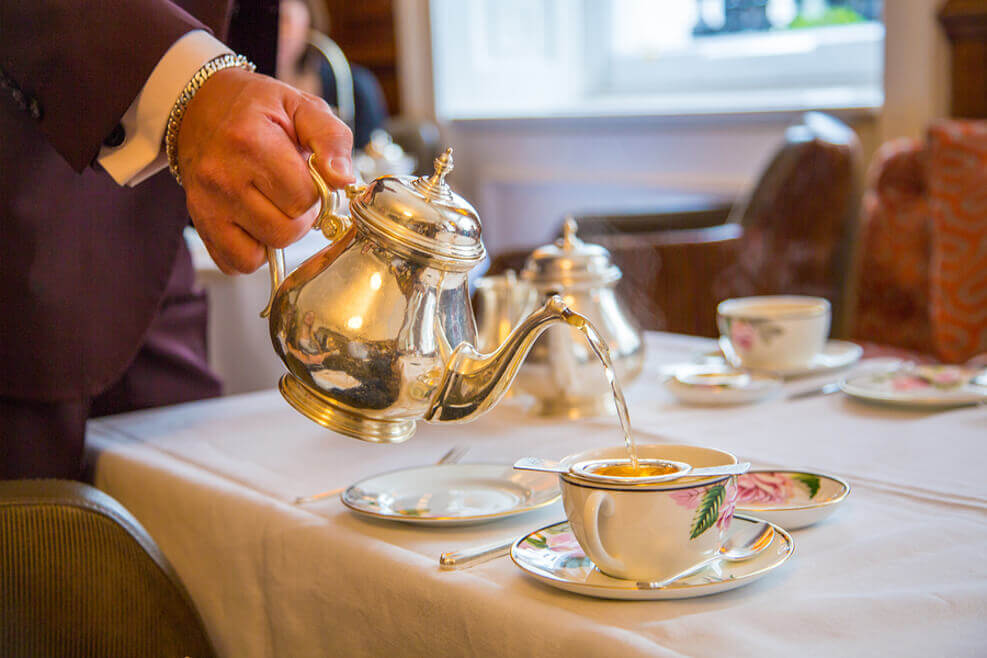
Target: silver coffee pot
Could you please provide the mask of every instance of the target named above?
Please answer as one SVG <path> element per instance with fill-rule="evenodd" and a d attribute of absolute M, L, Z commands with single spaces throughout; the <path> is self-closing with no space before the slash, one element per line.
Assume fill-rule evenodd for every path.
<path fill-rule="evenodd" d="M 521 274 L 522 282 L 532 285 L 539 296 L 558 293 L 567 307 L 589 319 L 608 346 L 620 382 L 625 386 L 640 374 L 644 358 L 644 345 L 641 330 L 619 301 L 615 287 L 622 274 L 604 247 L 584 242 L 577 237 L 577 223 L 570 218 L 565 221 L 563 237 L 552 244 L 538 248 L 529 257 Z M 599 361 L 580 332 L 569 326 L 551 327 L 536 341 L 518 376 L 515 388 L 533 396 L 536 401 L 533 411 L 540 415 L 576 418 L 594 416 L 614 412 L 612 393 Z"/>
<path fill-rule="evenodd" d="M 281 250 L 268 250 L 273 294 L 266 309 L 273 346 L 289 371 L 280 379 L 280 392 L 295 409 L 319 424 L 345 435 L 373 442 L 398 442 L 411 438 L 418 420 L 437 422 L 466 422 L 484 413 L 503 397 L 535 339 L 551 324 L 562 323 L 584 324 L 585 319 L 568 309 L 560 296 L 550 296 L 543 305 L 521 320 L 517 327 L 487 354 L 477 349 L 477 330 L 467 286 L 468 272 L 485 258 L 479 217 L 471 205 L 449 188 L 444 179 L 453 167 L 451 149 L 435 160 L 435 173 L 430 177 L 382 176 L 365 186 L 348 186 L 350 217 L 334 214 L 335 194 L 329 190 L 309 160 L 309 168 L 320 194 L 322 209 L 316 223 L 330 243 L 286 276 Z"/>

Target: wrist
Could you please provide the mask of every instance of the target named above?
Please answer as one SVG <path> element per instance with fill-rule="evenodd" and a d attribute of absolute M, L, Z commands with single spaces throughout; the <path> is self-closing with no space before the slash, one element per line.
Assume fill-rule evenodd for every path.
<path fill-rule="evenodd" d="M 242 69 L 253 72 L 256 67 L 244 57 L 240 55 L 226 54 L 217 57 L 204 64 L 191 78 L 176 100 L 169 114 L 165 135 L 165 147 L 170 171 L 178 183 L 182 184 L 178 155 L 178 139 L 180 131 L 187 109 L 199 91 L 213 75 L 228 69 Z"/>

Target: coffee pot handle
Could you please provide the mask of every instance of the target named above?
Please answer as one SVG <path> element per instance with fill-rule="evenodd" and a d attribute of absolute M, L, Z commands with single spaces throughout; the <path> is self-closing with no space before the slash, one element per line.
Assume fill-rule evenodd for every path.
<path fill-rule="evenodd" d="M 307 163 L 310 173 L 317 187 L 321 205 L 319 214 L 312 228 L 320 230 L 330 243 L 340 238 L 350 227 L 350 221 L 347 217 L 337 214 L 336 210 L 338 206 L 340 193 L 329 188 L 315 167 L 315 153 L 309 156 Z M 270 296 L 267 304 L 260 314 L 262 318 L 270 315 L 276 293 L 285 277 L 285 263 L 283 249 L 278 249 L 267 247 L 266 251 L 269 268 L 271 287 Z"/>

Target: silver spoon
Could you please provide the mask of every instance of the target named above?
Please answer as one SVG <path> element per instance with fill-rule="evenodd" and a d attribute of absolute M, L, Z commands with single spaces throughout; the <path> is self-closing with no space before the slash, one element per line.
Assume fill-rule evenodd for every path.
<path fill-rule="evenodd" d="M 671 473 L 643 478 L 631 478 L 616 476 L 605 476 L 586 471 L 581 467 L 590 462 L 581 462 L 570 467 L 559 462 L 532 457 L 525 457 L 514 463 L 514 469 L 558 473 L 562 474 L 578 471 L 578 475 L 585 478 L 609 482 L 626 483 L 632 479 L 637 482 L 644 483 L 656 483 L 670 481 L 684 477 L 706 477 L 724 475 L 739 475 L 747 472 L 751 466 L 750 462 L 694 469 L 690 466 L 681 462 L 671 462 L 666 460 L 642 459 L 640 463 L 647 464 L 658 463 L 679 466 L 681 470 Z"/>
<path fill-rule="evenodd" d="M 773 526 L 766 522 L 761 522 L 749 532 L 731 534 L 720 548 L 716 555 L 684 570 L 666 579 L 660 581 L 639 583 L 640 586 L 655 589 L 665 587 L 685 577 L 693 574 L 718 561 L 736 562 L 751 559 L 767 548 L 773 541 L 775 533 Z"/>

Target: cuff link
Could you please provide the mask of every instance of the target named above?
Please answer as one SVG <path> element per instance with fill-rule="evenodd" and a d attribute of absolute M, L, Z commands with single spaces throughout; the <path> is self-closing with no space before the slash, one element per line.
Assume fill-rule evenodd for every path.
<path fill-rule="evenodd" d="M 114 148 L 120 146 L 125 141 L 126 135 L 125 131 L 122 125 L 118 123 L 104 140 L 103 142 L 104 146 Z"/>

